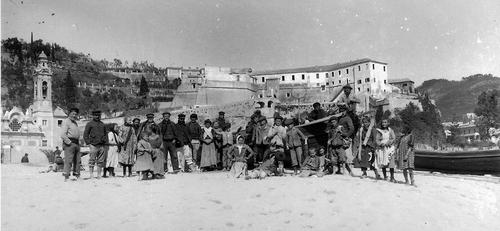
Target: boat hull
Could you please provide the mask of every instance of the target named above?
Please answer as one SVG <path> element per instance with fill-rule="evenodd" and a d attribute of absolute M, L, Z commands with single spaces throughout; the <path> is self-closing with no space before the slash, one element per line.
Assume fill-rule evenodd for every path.
<path fill-rule="evenodd" d="M 500 173 L 500 150 L 465 151 L 457 152 L 447 152 L 429 151 L 415 150 L 415 167 L 418 169 L 431 170 L 447 172 L 480 173 Z"/>

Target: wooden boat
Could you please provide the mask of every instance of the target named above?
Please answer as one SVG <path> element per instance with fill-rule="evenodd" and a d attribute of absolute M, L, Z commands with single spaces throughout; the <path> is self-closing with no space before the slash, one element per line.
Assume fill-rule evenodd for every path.
<path fill-rule="evenodd" d="M 453 152 L 434 151 L 416 150 L 415 153 L 415 166 L 417 169 L 441 171 L 444 172 L 471 173 L 500 173 L 500 149 L 494 150 L 461 151 Z"/>

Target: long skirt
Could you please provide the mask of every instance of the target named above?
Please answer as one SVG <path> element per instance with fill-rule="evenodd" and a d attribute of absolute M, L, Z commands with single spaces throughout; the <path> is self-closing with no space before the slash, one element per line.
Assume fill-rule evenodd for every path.
<path fill-rule="evenodd" d="M 244 162 L 234 162 L 232 165 L 230 172 L 231 176 L 238 178 L 246 175 L 247 164 Z"/>
<path fill-rule="evenodd" d="M 202 146 L 201 156 L 200 167 L 210 167 L 216 165 L 217 165 L 217 151 L 216 151 L 214 143 L 207 144 L 203 143 Z"/>
<path fill-rule="evenodd" d="M 393 168 L 395 167 L 395 163 L 394 158 L 395 150 L 394 146 L 389 146 L 391 147 L 385 147 L 376 149 L 375 154 L 376 154 L 375 165 L 374 167 L 378 169 L 381 168 Z"/>
<path fill-rule="evenodd" d="M 119 167 L 118 166 L 119 155 L 118 148 L 117 146 L 108 146 L 107 151 L 106 168 L 110 167 L 115 168 Z"/>
<path fill-rule="evenodd" d="M 375 157 L 374 150 L 371 148 L 362 148 L 360 155 L 359 162 L 361 168 L 370 168 L 372 165 L 375 159 Z"/>
<path fill-rule="evenodd" d="M 150 154 L 148 153 L 141 153 L 143 154 L 138 153 L 137 159 L 135 164 L 134 167 L 134 171 L 149 171 L 153 169 L 153 162 Z"/>
<path fill-rule="evenodd" d="M 153 173 L 155 174 L 164 175 L 165 171 L 164 170 L 164 161 L 165 163 L 164 153 L 159 149 L 153 149 L 153 155 L 152 159 L 153 167 Z"/>

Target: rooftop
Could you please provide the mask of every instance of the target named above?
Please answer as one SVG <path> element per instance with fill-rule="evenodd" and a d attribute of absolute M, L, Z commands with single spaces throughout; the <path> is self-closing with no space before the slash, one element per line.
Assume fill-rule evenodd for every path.
<path fill-rule="evenodd" d="M 352 61 L 342 63 L 338 63 L 330 65 L 318 66 L 307 67 L 297 68 L 284 69 L 272 70 L 256 71 L 251 75 L 271 75 L 278 74 L 295 73 L 299 73 L 322 72 L 327 72 L 344 68 L 364 63 L 371 62 L 387 65 L 387 63 L 382 62 L 374 60 L 367 58 L 362 58 L 364 59 L 360 59 Z"/>
<path fill-rule="evenodd" d="M 401 78 L 399 79 L 390 79 L 388 80 L 390 84 L 393 83 L 397 83 L 410 82 L 414 83 L 415 82 L 408 78 Z"/>

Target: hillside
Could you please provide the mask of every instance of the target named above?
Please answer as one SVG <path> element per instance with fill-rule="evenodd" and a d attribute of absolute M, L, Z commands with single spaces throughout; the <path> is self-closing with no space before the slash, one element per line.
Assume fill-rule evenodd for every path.
<path fill-rule="evenodd" d="M 435 100 L 437 106 L 441 112 L 442 116 L 442 121 L 450 121 L 461 117 L 466 113 L 473 112 L 477 102 L 477 97 L 484 91 L 491 89 L 500 89 L 500 78 L 489 74 L 485 75 L 481 74 L 478 74 L 463 78 L 459 81 L 452 81 L 444 79 L 434 79 L 423 82 L 423 84 L 416 89 L 422 93 L 427 92 L 431 98 Z"/>

